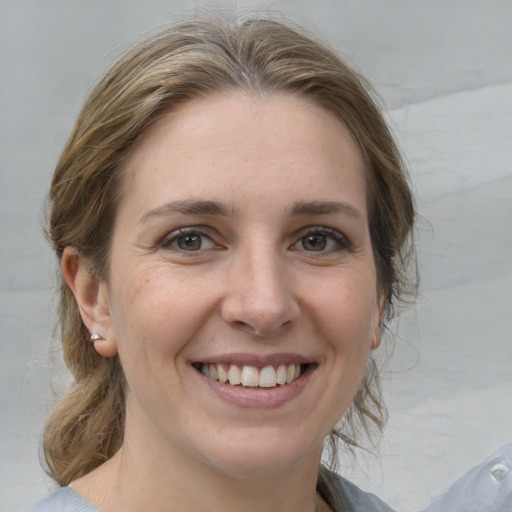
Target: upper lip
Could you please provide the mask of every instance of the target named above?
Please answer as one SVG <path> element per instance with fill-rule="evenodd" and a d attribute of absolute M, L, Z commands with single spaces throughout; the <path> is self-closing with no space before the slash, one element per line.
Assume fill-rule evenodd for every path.
<path fill-rule="evenodd" d="M 218 354 L 193 361 L 194 363 L 217 364 L 232 364 L 240 366 L 253 366 L 258 367 L 273 366 L 281 364 L 309 364 L 314 362 L 309 358 L 293 353 L 280 353 L 263 355 L 259 355 L 248 353 L 227 353 L 225 354 Z"/>

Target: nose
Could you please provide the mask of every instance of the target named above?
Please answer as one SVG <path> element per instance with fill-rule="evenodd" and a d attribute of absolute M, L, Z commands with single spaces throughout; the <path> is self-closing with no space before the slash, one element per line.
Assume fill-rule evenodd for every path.
<path fill-rule="evenodd" d="M 228 278 L 230 283 L 226 283 L 227 291 L 224 296 L 221 307 L 221 315 L 224 322 L 237 329 L 245 331 L 256 336 L 265 337 L 275 336 L 294 323 L 300 314 L 300 306 L 298 300 L 293 291 L 293 280 L 287 271 L 285 261 L 270 249 L 259 248 L 258 250 L 247 250 L 232 262 Z"/>

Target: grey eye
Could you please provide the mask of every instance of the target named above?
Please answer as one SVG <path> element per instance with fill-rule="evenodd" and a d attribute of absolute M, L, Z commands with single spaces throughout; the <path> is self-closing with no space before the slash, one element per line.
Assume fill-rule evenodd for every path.
<path fill-rule="evenodd" d="M 302 245 L 305 250 L 310 251 L 323 251 L 327 246 L 327 236 L 320 234 L 312 234 L 302 238 Z"/>
<path fill-rule="evenodd" d="M 293 250 L 303 251 L 307 252 L 324 253 L 328 254 L 345 250 L 350 250 L 351 248 L 350 244 L 344 235 L 338 231 L 327 227 L 320 226 L 318 227 L 312 227 L 304 229 L 297 241 L 292 247 Z"/>
<path fill-rule="evenodd" d="M 180 250 L 187 251 L 196 251 L 202 249 L 202 239 L 201 235 L 197 234 L 189 234 L 179 237 L 176 241 L 177 245 Z"/>
<path fill-rule="evenodd" d="M 186 230 L 180 229 L 166 236 L 160 244 L 161 249 L 172 250 L 180 252 L 187 252 L 189 253 L 198 252 L 210 249 L 217 247 L 216 246 L 212 239 L 207 235 L 198 231 L 192 230 Z"/>

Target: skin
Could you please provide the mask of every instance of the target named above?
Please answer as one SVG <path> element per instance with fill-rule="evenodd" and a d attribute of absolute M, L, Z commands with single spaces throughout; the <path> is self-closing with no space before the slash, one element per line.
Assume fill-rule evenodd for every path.
<path fill-rule="evenodd" d="M 70 485 L 103 512 L 116 510 L 207 511 L 299 511 L 326 510 L 315 490 L 323 440 L 351 403 L 362 380 L 370 351 L 380 343 L 380 324 L 383 302 L 378 290 L 369 232 L 363 157 L 344 125 L 329 112 L 306 99 L 284 94 L 264 98 L 232 92 L 193 100 L 162 118 L 145 136 L 124 166 L 124 187 L 113 234 L 108 282 L 97 282 L 72 248 L 66 248 L 62 263 L 63 274 L 76 296 L 86 327 L 103 335 L 94 348 L 105 357 L 119 354 L 127 380 L 127 416 L 124 447 L 112 460 Z M 225 401 L 192 364 L 234 354 L 238 357 L 275 358 L 283 355 L 310 363 L 298 392 L 277 405 L 264 395 L 255 407 Z M 251 390 L 241 389 L 240 396 L 251 403 Z"/>

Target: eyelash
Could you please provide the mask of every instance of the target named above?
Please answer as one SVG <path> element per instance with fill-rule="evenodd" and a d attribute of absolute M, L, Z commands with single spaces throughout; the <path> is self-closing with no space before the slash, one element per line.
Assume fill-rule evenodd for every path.
<path fill-rule="evenodd" d="M 336 247 L 325 250 L 318 251 L 301 249 L 309 253 L 316 253 L 323 254 L 347 250 L 351 250 L 352 247 L 349 241 L 345 236 L 335 229 L 324 227 L 308 227 L 301 232 L 299 240 L 293 244 L 292 248 L 300 243 L 304 244 L 305 239 L 309 237 L 320 236 L 334 241 Z"/>
<path fill-rule="evenodd" d="M 300 250 L 305 252 L 319 255 L 346 250 L 351 250 L 351 245 L 348 239 L 338 231 L 331 228 L 323 227 L 309 227 L 302 230 L 299 234 L 298 240 L 291 245 L 290 249 L 295 251 Z M 196 256 L 206 250 L 217 249 L 221 247 L 213 241 L 211 237 L 196 228 L 181 228 L 166 235 L 158 244 L 158 249 L 172 250 L 188 256 Z M 304 243 L 307 237 L 322 237 L 327 239 L 326 244 L 328 244 L 329 240 L 334 241 L 335 247 L 329 248 L 325 250 L 323 249 L 317 251 L 304 249 Z M 200 247 L 196 250 L 189 251 L 174 245 L 187 236 L 191 237 L 196 236 L 200 239 Z M 203 248 L 206 239 L 212 247 Z M 296 246 L 302 243 L 302 248 L 297 249 Z"/>
<path fill-rule="evenodd" d="M 205 250 L 201 247 L 195 251 L 190 251 L 177 247 L 172 246 L 182 238 L 195 236 L 199 237 L 202 246 L 206 238 L 213 246 L 218 245 L 214 243 L 211 237 L 195 228 L 181 228 L 166 235 L 158 245 L 159 249 L 173 250 L 177 252 L 191 256 Z M 208 248 L 212 249 L 213 247 Z"/>

